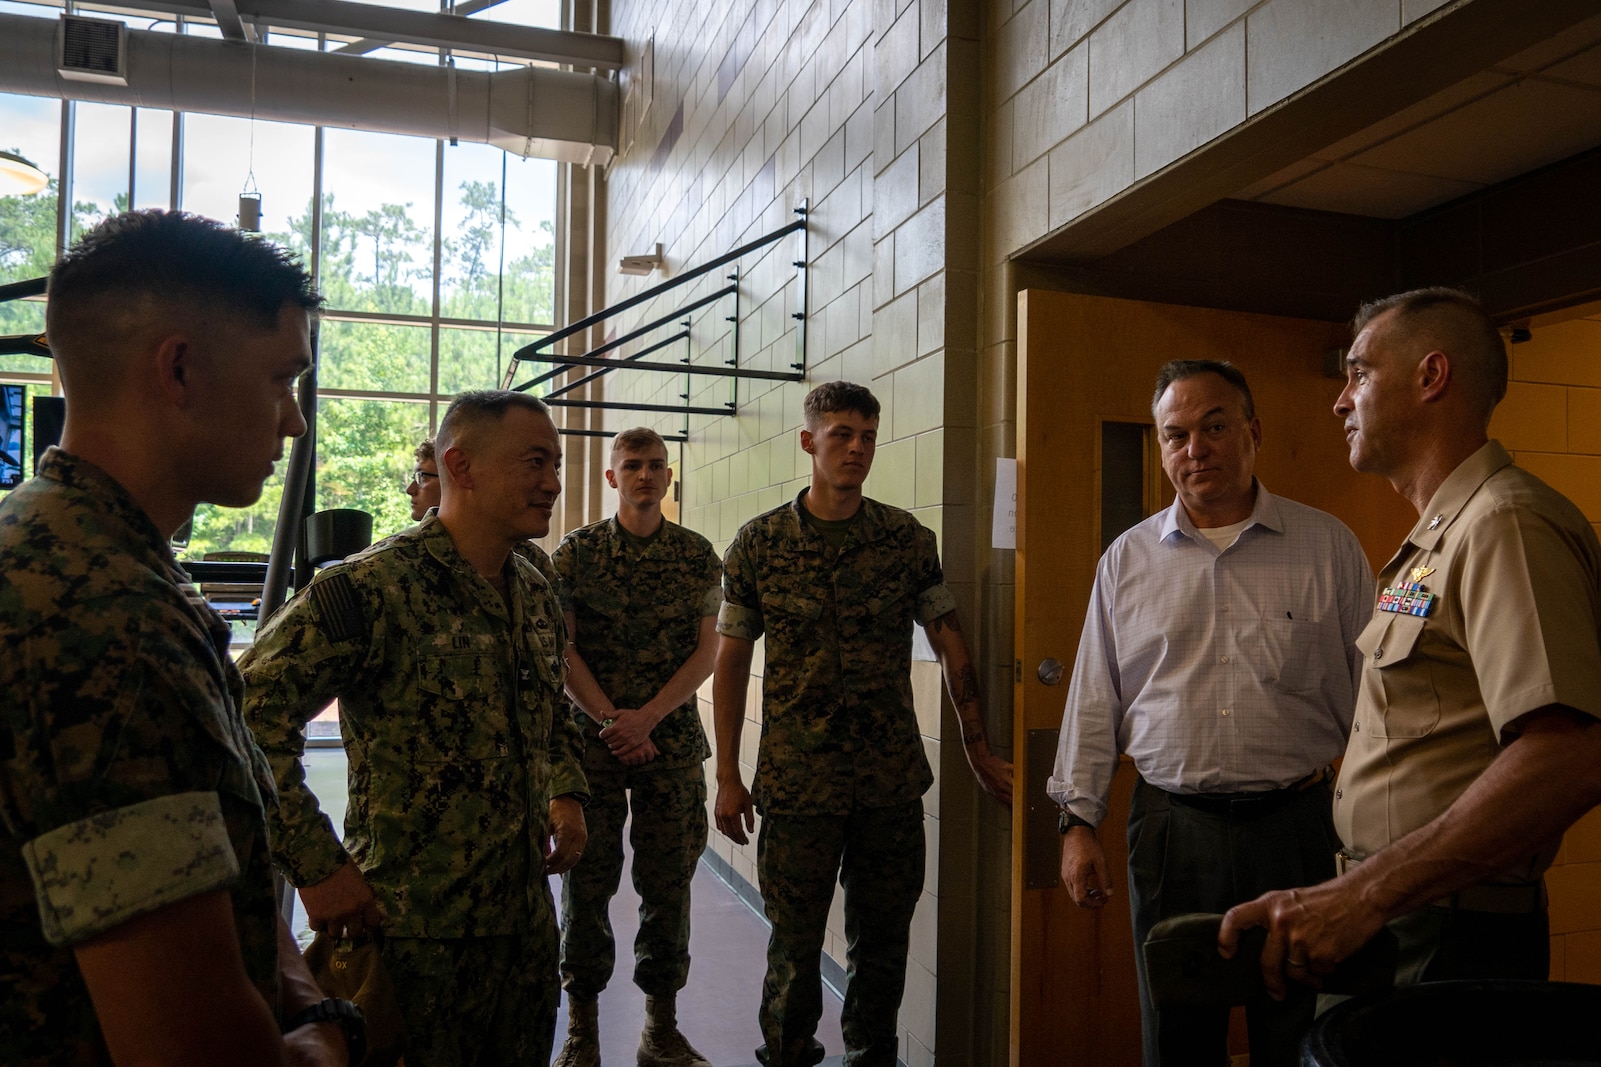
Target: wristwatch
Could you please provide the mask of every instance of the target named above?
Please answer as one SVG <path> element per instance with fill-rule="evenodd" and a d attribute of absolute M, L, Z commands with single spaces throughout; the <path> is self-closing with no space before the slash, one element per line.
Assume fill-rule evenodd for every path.
<path fill-rule="evenodd" d="M 1087 820 L 1083 819 L 1064 807 L 1059 812 L 1058 828 L 1060 833 L 1065 835 L 1072 828 L 1078 826 L 1088 827 L 1093 832 L 1096 827 Z"/>
<path fill-rule="evenodd" d="M 285 1034 L 306 1025 L 321 1022 L 336 1022 L 344 1034 L 348 1052 L 348 1063 L 354 1067 L 362 1061 L 366 1051 L 366 1021 L 361 1008 L 352 1001 L 333 998 L 328 998 L 306 1008 L 286 1022 L 284 1029 Z"/>

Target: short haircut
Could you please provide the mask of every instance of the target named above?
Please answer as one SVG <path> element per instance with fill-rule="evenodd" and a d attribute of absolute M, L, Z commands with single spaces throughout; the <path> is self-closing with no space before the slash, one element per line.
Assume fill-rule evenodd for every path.
<path fill-rule="evenodd" d="M 136 314 L 152 305 L 179 305 L 203 312 L 218 311 L 269 332 L 277 328 L 279 315 L 285 305 L 315 312 L 324 301 L 298 257 L 271 242 L 204 217 L 182 211 L 144 210 L 120 213 L 95 226 L 61 257 L 51 272 L 48 285 L 47 333 L 53 352 L 69 365 L 76 359 L 91 359 L 122 326 L 122 313 Z"/>
<path fill-rule="evenodd" d="M 422 440 L 416 447 L 414 451 L 414 456 L 417 463 L 430 462 L 436 462 L 436 447 L 434 438 L 430 437 Z"/>
<path fill-rule="evenodd" d="M 1477 395 L 1487 415 L 1505 396 L 1508 378 L 1508 363 L 1505 345 L 1495 324 L 1475 297 L 1464 291 L 1442 285 L 1408 291 L 1363 304 L 1352 321 L 1353 336 L 1358 335 L 1378 317 L 1393 312 L 1390 326 L 1460 359 L 1456 369 L 1465 370 L 1468 388 Z"/>
<path fill-rule="evenodd" d="M 808 393 L 803 402 L 804 423 L 809 428 L 815 428 L 826 415 L 843 411 L 855 412 L 866 418 L 878 418 L 881 410 L 880 403 L 870 390 L 863 386 L 843 381 L 834 381 L 819 385 Z"/>
<path fill-rule="evenodd" d="M 1212 374 L 1220 377 L 1240 393 L 1244 403 L 1244 414 L 1248 421 L 1256 417 L 1253 396 L 1244 374 L 1232 362 L 1217 360 L 1197 360 L 1177 359 L 1164 364 L 1159 370 L 1152 401 L 1153 416 L 1167 390 L 1174 383 L 1204 374 Z"/>
<path fill-rule="evenodd" d="M 666 454 L 666 442 L 656 430 L 646 427 L 635 427 L 621 431 L 613 438 L 609 454 L 613 458 L 620 452 L 639 452 L 652 451 L 659 448 Z"/>
<path fill-rule="evenodd" d="M 512 408 L 525 408 L 549 417 L 550 409 L 542 400 L 527 393 L 513 390 L 479 390 L 462 393 L 453 400 L 441 421 L 434 445 L 437 454 L 441 454 L 457 444 L 460 436 L 470 427 L 500 422 Z"/>

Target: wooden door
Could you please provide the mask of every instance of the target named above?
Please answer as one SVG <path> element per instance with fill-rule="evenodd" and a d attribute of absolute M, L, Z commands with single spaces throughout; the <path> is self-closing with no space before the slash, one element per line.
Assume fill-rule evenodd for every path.
<path fill-rule="evenodd" d="M 1331 409 L 1343 383 L 1325 373 L 1333 352 L 1349 340 L 1345 326 L 1338 324 L 1032 290 L 1019 293 L 1018 416 L 1017 436 L 1019 513 L 1016 571 L 1016 679 L 1014 708 L 1019 802 L 1014 809 L 1012 921 L 1012 1062 L 1015 1067 L 1119 1067 L 1140 1062 L 1140 1031 L 1126 886 L 1125 825 L 1134 774 L 1125 762 L 1115 782 L 1111 812 L 1101 830 L 1117 890 L 1112 904 L 1097 913 L 1077 909 L 1055 877 L 1059 847 L 1054 806 L 1044 794 L 1070 678 L 1049 686 L 1038 674 L 1041 661 L 1054 658 L 1071 670 L 1102 544 L 1103 428 L 1109 423 L 1151 423 L 1150 404 L 1156 370 L 1171 358 L 1227 358 L 1247 375 L 1264 428 L 1256 474 L 1271 491 L 1335 513 L 1358 534 L 1372 562 L 1384 561 L 1413 523 L 1405 503 L 1381 480 L 1352 472 L 1339 422 Z M 1150 512 L 1173 497 L 1149 450 L 1140 489 Z"/>

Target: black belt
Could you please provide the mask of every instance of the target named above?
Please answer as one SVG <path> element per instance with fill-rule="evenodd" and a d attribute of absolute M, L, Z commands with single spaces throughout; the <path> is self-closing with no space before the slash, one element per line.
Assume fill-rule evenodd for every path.
<path fill-rule="evenodd" d="M 1548 908 L 1548 897 L 1543 878 L 1536 882 L 1512 884 L 1487 883 L 1470 886 L 1430 903 L 1428 907 L 1457 911 L 1516 916 L 1539 914 Z M 1344 875 L 1366 859 L 1342 847 L 1335 855 L 1337 875 Z"/>
<path fill-rule="evenodd" d="M 1197 810 L 1224 817 L 1245 819 L 1255 817 L 1283 806 L 1299 794 L 1330 779 L 1333 769 L 1326 767 L 1313 772 L 1289 785 L 1278 789 L 1250 792 L 1218 793 L 1178 793 L 1162 790 L 1172 801 Z"/>

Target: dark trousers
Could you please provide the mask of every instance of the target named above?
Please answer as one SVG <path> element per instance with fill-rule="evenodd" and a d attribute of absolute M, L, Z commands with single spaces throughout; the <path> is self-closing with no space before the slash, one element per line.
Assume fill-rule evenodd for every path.
<path fill-rule="evenodd" d="M 1388 924 L 1399 940 L 1398 984 L 1465 979 L 1502 979 L 1549 980 L 1550 971 L 1549 919 L 1545 907 L 1525 914 L 1500 914 L 1432 905 Z"/>
<path fill-rule="evenodd" d="M 612 757 L 601 741 L 590 739 L 585 765 L 591 798 L 585 809 L 588 836 L 584 858 L 562 877 L 562 983 L 571 998 L 594 999 L 606 987 L 613 973 L 617 950 L 608 908 L 620 885 L 624 856 L 622 836 L 627 822 L 633 854 L 630 877 L 640 899 L 638 932 L 634 944 L 633 982 L 649 997 L 675 995 L 687 982 L 690 960 L 691 882 L 707 840 L 706 783 L 702 765 L 664 769 L 627 767 Z"/>
<path fill-rule="evenodd" d="M 557 972 L 557 934 L 549 918 L 530 934 L 451 939 L 385 937 L 380 950 L 406 1025 L 405 1063 L 410 1067 L 490 1067 L 495 1064 L 548 1064 L 554 1040 L 559 991 Z"/>
<path fill-rule="evenodd" d="M 841 1012 L 846 1064 L 855 1067 L 894 1067 L 898 1057 L 897 1018 L 905 984 L 910 926 L 923 886 L 926 848 L 921 800 L 889 808 L 857 810 L 842 816 L 764 814 L 758 838 L 758 874 L 766 914 L 772 926 L 759 1020 L 764 1041 L 756 1056 L 767 1067 L 806 1067 L 821 1061 L 823 1048 L 813 1037 L 822 1012 L 820 963 L 836 878 L 843 889 L 847 959 L 847 984 Z"/>
<path fill-rule="evenodd" d="M 1327 782 L 1285 795 L 1281 800 L 1230 814 L 1200 810 L 1141 780 L 1136 785 L 1129 822 L 1129 887 L 1141 1003 L 1145 1067 L 1217 1067 L 1227 1063 L 1228 1008 L 1215 1007 L 1154 1008 L 1142 948 L 1150 929 L 1165 918 L 1194 912 L 1221 913 L 1264 892 L 1313 884 L 1334 877 L 1334 856 L 1339 844 L 1332 825 L 1332 788 Z M 1262 994 L 1246 1006 L 1252 1067 L 1294 1067 L 1299 1061 L 1299 1044 L 1315 1013 L 1315 994 L 1293 986 L 1291 996 L 1281 1004 Z"/>

